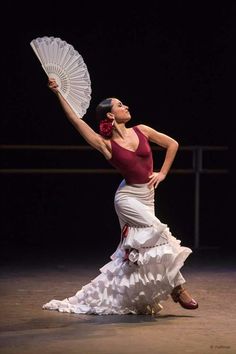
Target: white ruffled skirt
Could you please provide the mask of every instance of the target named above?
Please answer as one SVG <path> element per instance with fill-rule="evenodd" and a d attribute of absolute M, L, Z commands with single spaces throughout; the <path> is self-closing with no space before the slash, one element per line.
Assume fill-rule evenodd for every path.
<path fill-rule="evenodd" d="M 191 249 L 180 245 L 180 241 L 173 237 L 167 225 L 162 223 L 155 215 L 154 206 L 154 189 L 150 189 L 146 184 L 127 185 L 123 179 L 115 195 L 115 207 L 121 227 L 121 240 L 115 252 L 111 257 L 111 261 L 102 267 L 98 276 L 78 291 L 74 296 L 61 300 L 53 300 L 43 305 L 43 309 L 80 314 L 151 314 L 159 312 L 162 308 L 161 302 L 167 299 L 173 288 L 185 282 L 180 270 L 185 260 L 191 253 Z"/>

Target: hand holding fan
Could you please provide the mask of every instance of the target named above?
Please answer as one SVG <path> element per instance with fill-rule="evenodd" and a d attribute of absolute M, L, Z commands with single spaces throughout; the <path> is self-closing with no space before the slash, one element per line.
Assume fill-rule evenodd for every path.
<path fill-rule="evenodd" d="M 86 65 L 81 55 L 75 50 L 73 46 L 64 41 L 59 38 L 44 36 L 46 37 L 37 38 L 31 41 L 30 44 L 39 60 L 44 70 L 49 78 L 54 78 L 59 86 L 59 91 L 77 115 L 82 118 L 86 112 L 91 100 L 91 83 L 89 73 Z"/>

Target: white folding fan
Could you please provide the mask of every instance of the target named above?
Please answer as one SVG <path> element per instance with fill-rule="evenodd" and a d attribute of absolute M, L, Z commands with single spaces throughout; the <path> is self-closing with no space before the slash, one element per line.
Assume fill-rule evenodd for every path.
<path fill-rule="evenodd" d="M 90 103 L 91 97 L 91 83 L 89 73 L 86 65 L 81 55 L 75 50 L 73 46 L 64 41 L 59 38 L 42 36 L 31 41 L 30 44 L 38 58 L 42 66 L 48 77 L 56 79 L 59 87 L 59 91 L 69 104 L 75 113 L 81 118 L 84 116 Z"/>

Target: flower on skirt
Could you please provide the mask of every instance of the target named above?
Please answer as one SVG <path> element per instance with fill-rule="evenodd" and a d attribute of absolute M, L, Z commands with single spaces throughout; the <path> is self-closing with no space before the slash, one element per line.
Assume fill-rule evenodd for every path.
<path fill-rule="evenodd" d="M 139 258 L 139 254 L 138 250 L 134 249 L 133 248 L 130 252 L 128 257 L 130 261 L 134 263 L 137 262 L 138 258 Z"/>
<path fill-rule="evenodd" d="M 124 261 L 129 261 L 135 264 L 137 264 L 138 258 L 139 258 L 139 254 L 138 250 L 134 249 L 127 249 L 125 250 Z"/>

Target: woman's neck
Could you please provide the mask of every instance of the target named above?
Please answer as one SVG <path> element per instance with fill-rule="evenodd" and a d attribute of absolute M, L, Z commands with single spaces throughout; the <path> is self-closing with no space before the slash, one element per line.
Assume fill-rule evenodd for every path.
<path fill-rule="evenodd" d="M 115 121 L 113 131 L 113 138 L 120 138 L 125 139 L 126 135 L 127 137 L 128 130 L 125 125 L 126 124 L 117 124 Z"/>

